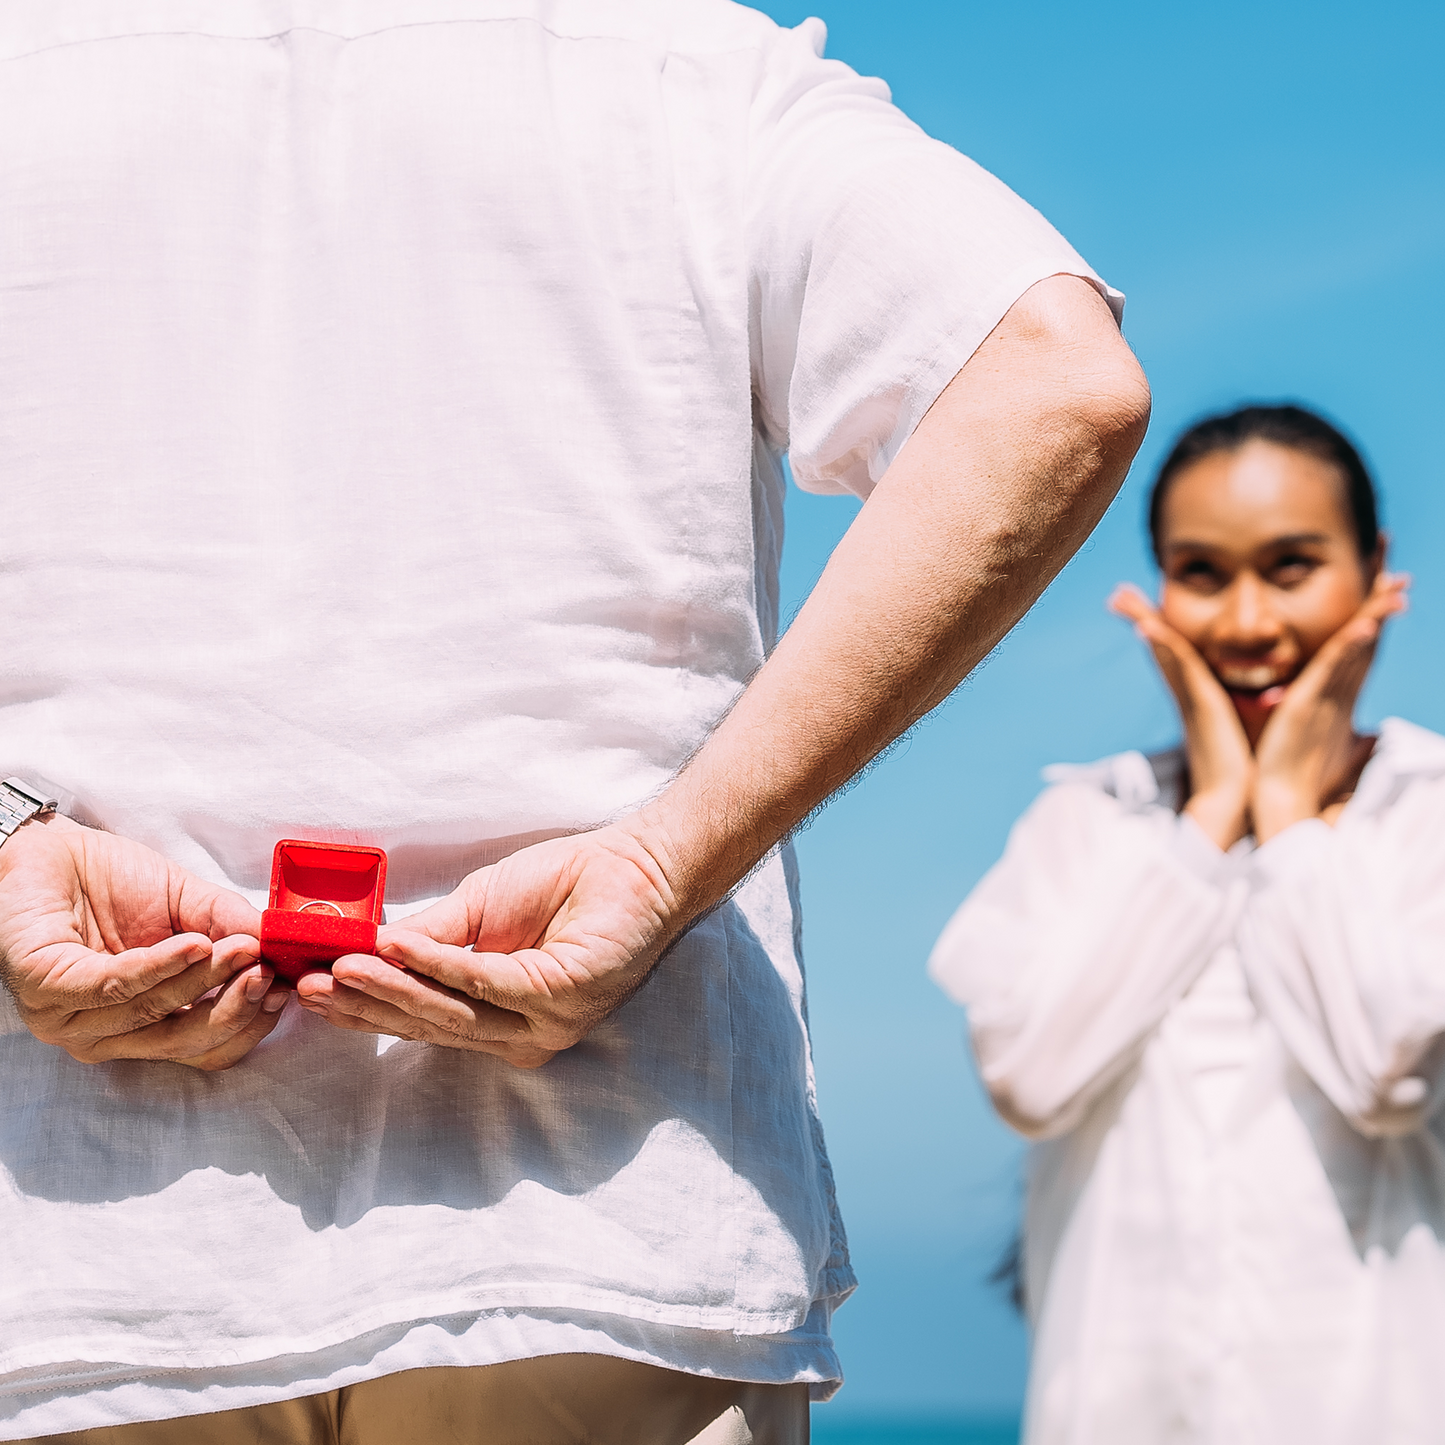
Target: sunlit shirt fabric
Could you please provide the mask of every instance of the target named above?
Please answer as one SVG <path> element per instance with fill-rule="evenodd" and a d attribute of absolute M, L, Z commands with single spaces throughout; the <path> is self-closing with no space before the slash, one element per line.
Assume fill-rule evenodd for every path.
<path fill-rule="evenodd" d="M 96 820 L 262 902 L 274 840 L 293 835 L 386 847 L 393 919 L 526 841 L 607 821 L 657 792 L 767 655 L 776 631 L 783 450 L 804 487 L 866 496 L 937 395 L 1024 290 L 1044 276 L 1089 268 L 1035 210 L 891 107 L 885 86 L 824 59 L 818 22 L 789 31 L 731 4 L 469 0 L 14 0 L 0 11 L 0 772 L 54 779 Z M 214 1077 L 149 1063 L 82 1066 L 0 1013 L 0 1439 L 246 1405 L 407 1368 L 586 1350 L 745 1379 L 837 1384 L 828 1311 L 853 1285 L 814 1103 L 792 863 L 782 852 L 684 940 L 635 999 L 578 1047 L 528 1074 L 486 1056 L 343 1033 L 293 1009 L 241 1066 Z"/>
<path fill-rule="evenodd" d="M 1053 784 L 1015 827 L 1004 856 L 950 921 L 932 956 L 933 976 L 967 1008 L 981 1073 L 1003 1118 L 1032 1138 L 1024 1285 L 1037 1330 L 1025 1436 L 1029 1445 L 1282 1445 L 1402 1445 L 1439 1440 L 1445 1413 L 1445 1126 L 1437 1114 L 1445 1021 L 1445 738 L 1392 719 L 1337 825 L 1301 821 L 1258 849 L 1248 839 L 1224 854 L 1179 812 L 1181 756 L 1128 753 L 1091 766 L 1052 769 Z"/>

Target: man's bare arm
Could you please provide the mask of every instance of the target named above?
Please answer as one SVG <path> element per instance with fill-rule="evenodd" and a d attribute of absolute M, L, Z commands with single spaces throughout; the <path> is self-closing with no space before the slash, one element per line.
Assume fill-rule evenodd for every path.
<path fill-rule="evenodd" d="M 1079 278 L 1058 276 L 1035 285 L 1014 307 L 932 407 L 846 533 L 807 603 L 734 709 L 666 794 L 632 823 L 689 913 L 714 903 L 778 841 L 918 719 L 941 702 L 1018 621 L 1092 530 L 1121 484 L 1147 427 L 1148 386 L 1100 294 Z"/>
<path fill-rule="evenodd" d="M 494 1053 L 518 1065 L 535 1066 L 578 1041 L 634 991 L 678 934 L 723 898 L 779 840 L 953 688 L 1022 615 L 1090 532 L 1118 489 L 1148 423 L 1148 387 L 1101 297 L 1082 280 L 1058 277 L 1039 283 L 1017 304 L 940 397 L 853 523 L 799 617 L 713 736 L 657 802 L 613 826 L 527 848 L 469 877 L 442 903 L 382 931 L 377 957 L 352 956 L 297 986 L 303 1005 L 341 1026 Z"/>

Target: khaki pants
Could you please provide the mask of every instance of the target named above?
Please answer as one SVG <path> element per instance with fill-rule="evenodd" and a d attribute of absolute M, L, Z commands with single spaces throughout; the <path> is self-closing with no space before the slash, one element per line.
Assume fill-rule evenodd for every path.
<path fill-rule="evenodd" d="M 808 1445 L 809 1423 L 807 1385 L 763 1385 L 703 1378 L 602 1355 L 558 1355 L 474 1368 L 430 1368 L 400 1373 L 323 1394 L 258 1407 L 44 1437 L 48 1445 Z"/>

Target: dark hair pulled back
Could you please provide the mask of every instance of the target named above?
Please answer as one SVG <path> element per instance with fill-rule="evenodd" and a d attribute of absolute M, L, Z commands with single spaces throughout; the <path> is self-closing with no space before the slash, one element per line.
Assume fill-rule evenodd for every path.
<path fill-rule="evenodd" d="M 1173 479 L 1189 466 L 1217 452 L 1232 452 L 1257 439 L 1315 457 L 1335 467 L 1340 474 L 1360 556 L 1367 561 L 1375 552 L 1379 536 L 1377 494 L 1371 475 L 1355 446 L 1339 429 L 1317 414 L 1294 404 L 1250 405 L 1225 414 L 1206 417 L 1182 434 L 1161 466 L 1150 496 L 1147 524 L 1155 559 L 1162 562 L 1160 542 L 1163 506 Z"/>

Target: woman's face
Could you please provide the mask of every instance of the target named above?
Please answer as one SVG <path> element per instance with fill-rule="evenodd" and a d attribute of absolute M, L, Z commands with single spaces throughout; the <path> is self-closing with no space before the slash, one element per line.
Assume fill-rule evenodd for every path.
<path fill-rule="evenodd" d="M 1194 645 L 1232 697 L 1253 743 L 1290 681 L 1363 602 L 1384 558 L 1361 559 L 1346 505 L 1343 480 L 1329 462 L 1258 439 L 1235 451 L 1209 454 L 1176 475 L 1167 492 L 1161 517 L 1162 611 L 1164 619 Z"/>

